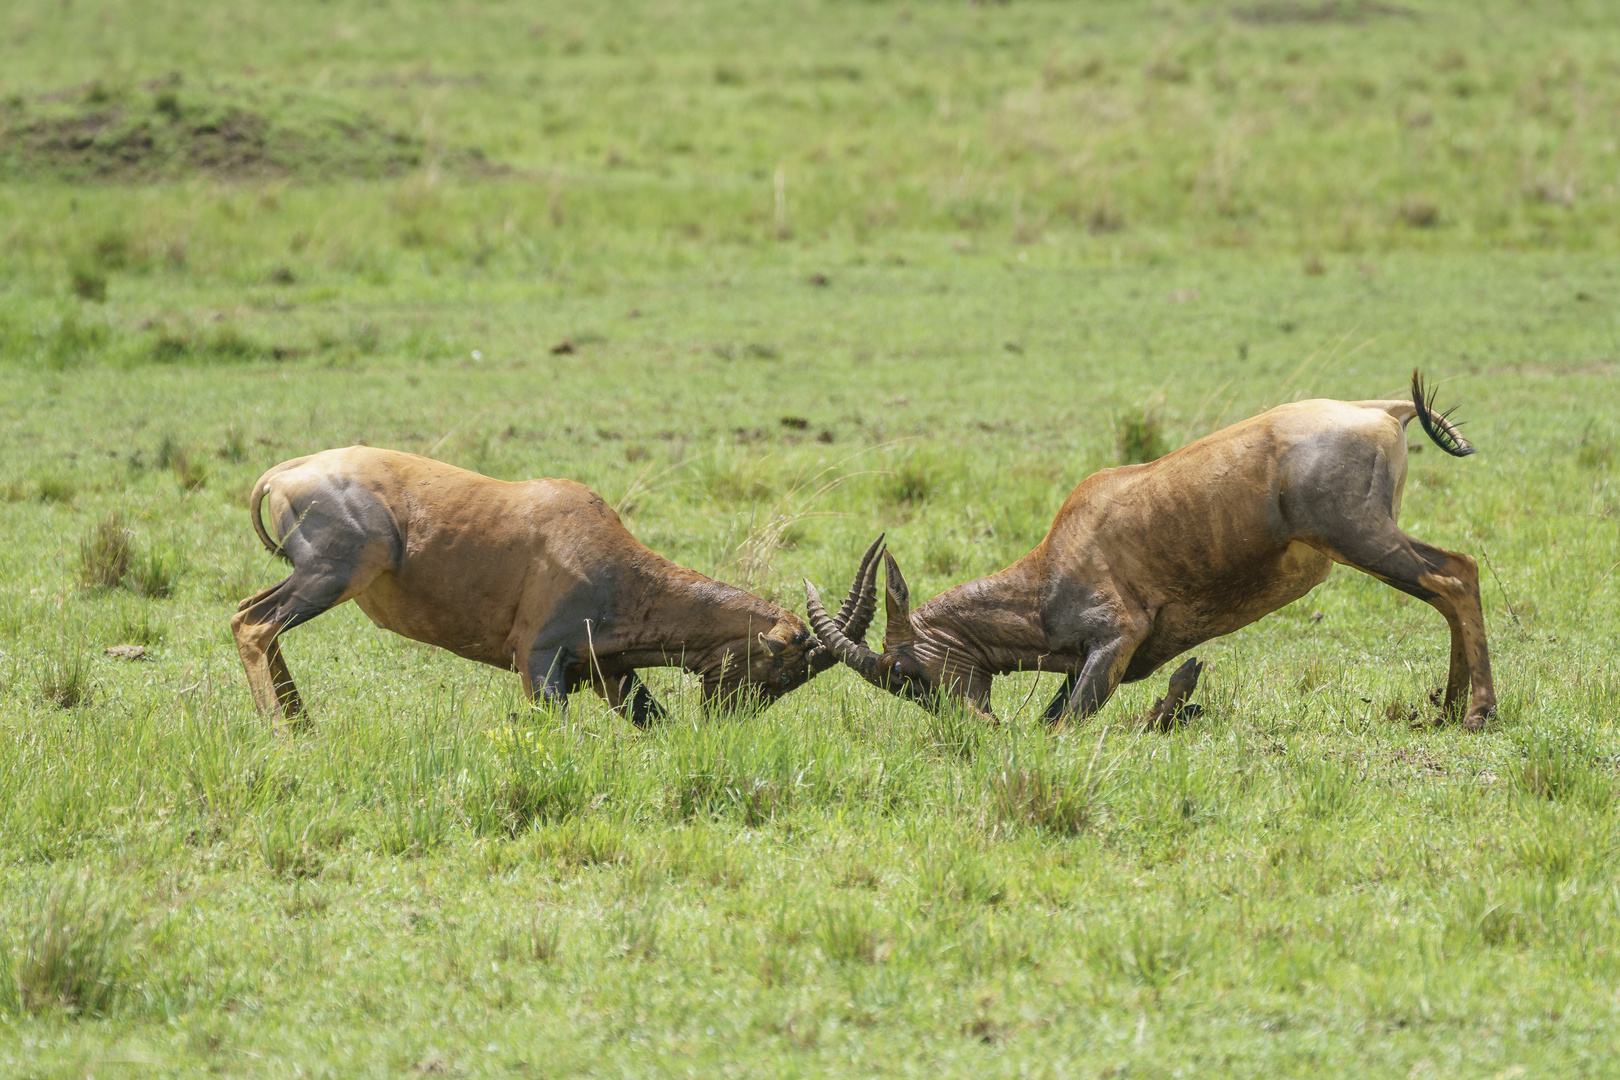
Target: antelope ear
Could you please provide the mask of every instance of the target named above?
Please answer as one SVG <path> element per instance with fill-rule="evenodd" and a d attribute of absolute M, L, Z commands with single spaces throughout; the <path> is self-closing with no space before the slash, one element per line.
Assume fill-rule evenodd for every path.
<path fill-rule="evenodd" d="M 916 635 L 911 621 L 909 589 L 894 557 L 885 549 L 884 555 L 886 583 L 885 598 L 887 625 L 884 638 L 885 652 L 890 651 L 893 647 L 913 640 Z"/>
<path fill-rule="evenodd" d="M 768 634 L 763 632 L 758 634 L 758 642 L 773 656 L 779 655 L 791 645 L 792 641 L 793 628 L 782 623 L 778 623 Z"/>

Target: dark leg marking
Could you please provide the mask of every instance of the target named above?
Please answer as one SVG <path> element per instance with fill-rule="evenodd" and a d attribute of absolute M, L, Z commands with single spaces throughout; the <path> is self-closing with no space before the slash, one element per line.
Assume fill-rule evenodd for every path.
<path fill-rule="evenodd" d="M 1181 665 L 1170 677 L 1166 695 L 1157 700 L 1140 718 L 1140 722 L 1151 729 L 1166 733 L 1181 724 L 1202 716 L 1202 705 L 1186 702 L 1195 689 L 1204 666 L 1194 656 Z"/>
<path fill-rule="evenodd" d="M 667 715 L 665 708 L 652 696 L 649 689 L 635 671 L 631 671 L 619 678 L 619 691 L 628 708 L 630 719 L 638 728 L 646 728 L 651 722 L 664 720 Z"/>
<path fill-rule="evenodd" d="M 1078 713 L 1078 719 L 1086 719 L 1102 708 L 1118 685 L 1119 680 L 1142 637 L 1131 639 L 1120 636 L 1088 654 L 1075 686 L 1066 704 L 1065 717 Z"/>
<path fill-rule="evenodd" d="M 569 650 L 559 647 L 548 649 L 535 649 L 530 652 L 528 660 L 528 671 L 533 689 L 535 704 L 566 710 L 567 692 L 565 673 L 571 658 Z"/>
<path fill-rule="evenodd" d="M 1058 691 L 1043 712 L 1042 719 L 1049 724 L 1055 723 L 1063 717 L 1066 706 L 1078 682 L 1078 674 L 1068 674 Z"/>

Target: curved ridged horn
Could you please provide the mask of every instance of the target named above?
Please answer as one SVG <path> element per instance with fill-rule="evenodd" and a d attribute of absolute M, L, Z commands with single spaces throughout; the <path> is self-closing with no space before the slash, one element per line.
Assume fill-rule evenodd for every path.
<path fill-rule="evenodd" d="M 819 594 L 813 585 L 805 579 L 807 610 L 812 628 L 818 639 L 831 649 L 837 658 L 853 669 L 868 681 L 879 684 L 878 674 L 880 662 L 879 655 L 863 644 L 850 640 L 826 613 Z"/>
<path fill-rule="evenodd" d="M 863 644 L 876 606 L 875 582 L 879 553 L 885 535 L 880 535 L 864 554 L 850 589 L 831 622 L 855 642 Z M 817 632 L 818 646 L 813 648 L 809 657 L 810 674 L 814 676 L 838 663 L 838 656 L 831 648 L 820 642 L 822 636 Z"/>
<path fill-rule="evenodd" d="M 883 554 L 886 574 L 885 604 L 886 612 L 886 626 L 884 640 L 885 650 L 913 639 L 916 635 L 911 620 L 909 600 L 909 589 L 892 554 L 885 550 Z"/>
<path fill-rule="evenodd" d="M 886 535 L 880 535 L 867 550 L 863 557 L 849 592 L 834 618 L 834 623 L 853 640 L 863 642 L 875 612 L 876 604 L 875 580 L 878 568 L 880 550 Z"/>
<path fill-rule="evenodd" d="M 863 596 L 861 585 L 869 575 L 875 575 L 875 564 L 886 534 L 881 534 L 864 553 L 859 565 L 850 590 L 833 616 L 834 624 L 848 631 L 851 616 L 859 606 Z"/>

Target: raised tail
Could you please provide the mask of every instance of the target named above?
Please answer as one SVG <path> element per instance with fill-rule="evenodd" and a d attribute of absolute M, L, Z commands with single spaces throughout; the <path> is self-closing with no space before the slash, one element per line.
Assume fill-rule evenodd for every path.
<path fill-rule="evenodd" d="M 250 517 L 255 531 L 264 546 L 269 553 L 290 563 L 290 559 L 282 545 L 271 538 L 262 520 L 261 511 L 261 503 L 266 492 L 268 479 L 281 470 L 279 466 L 268 471 L 257 480 L 251 493 L 249 503 Z"/>
<path fill-rule="evenodd" d="M 1415 367 L 1412 378 L 1412 400 L 1419 423 L 1434 443 L 1451 456 L 1464 457 L 1474 454 L 1476 450 L 1460 433 L 1460 425 L 1450 419 L 1455 407 L 1443 413 L 1436 413 L 1433 408 L 1435 391 L 1427 391 L 1419 371 Z"/>

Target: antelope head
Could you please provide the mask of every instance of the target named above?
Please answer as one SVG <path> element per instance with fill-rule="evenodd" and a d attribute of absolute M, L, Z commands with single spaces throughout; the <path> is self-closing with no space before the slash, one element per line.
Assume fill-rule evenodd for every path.
<path fill-rule="evenodd" d="M 948 650 L 938 647 L 913 619 L 909 588 L 894 557 L 884 549 L 886 627 L 881 654 L 868 647 L 828 616 L 816 588 L 806 579 L 807 609 L 813 630 L 833 655 L 874 685 L 931 709 L 939 708 L 943 695 L 976 699 L 980 696 L 971 668 L 952 663 Z M 875 609 L 875 561 L 869 569 L 864 566 L 851 591 L 862 590 L 862 599 Z"/>
<path fill-rule="evenodd" d="M 840 662 L 840 655 L 819 632 L 813 634 L 795 614 L 784 610 L 771 630 L 757 633 L 747 649 L 746 660 L 734 655 L 726 658 L 719 668 L 704 676 L 707 697 L 725 702 L 739 702 L 748 696 L 767 703 L 782 697 Z M 884 538 L 880 536 L 865 552 L 851 588 L 835 614 L 830 617 L 821 609 L 821 617 L 843 641 L 863 642 L 876 609 L 875 584 L 878 558 Z"/>

